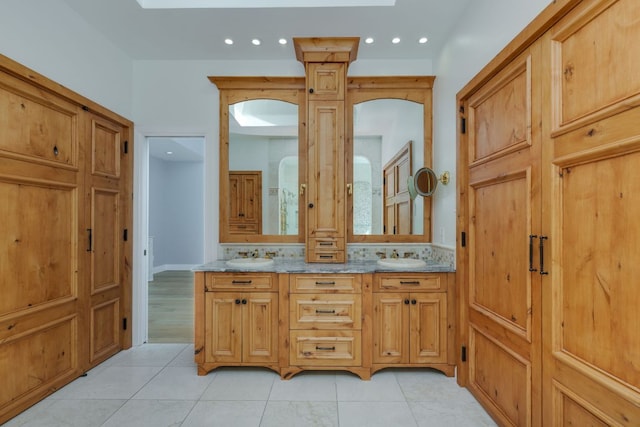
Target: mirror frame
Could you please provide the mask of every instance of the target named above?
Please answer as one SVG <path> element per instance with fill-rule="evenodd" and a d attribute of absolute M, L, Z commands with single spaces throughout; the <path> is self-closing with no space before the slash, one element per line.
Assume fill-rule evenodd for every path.
<path fill-rule="evenodd" d="M 293 103 L 298 105 L 298 182 L 306 182 L 306 131 L 305 127 L 306 107 L 305 77 L 228 77 L 208 76 L 209 80 L 216 85 L 219 91 L 219 231 L 219 243 L 304 243 L 304 238 L 306 227 L 303 204 L 303 198 L 299 198 L 298 229 L 298 235 L 265 235 L 261 234 L 241 235 L 229 233 L 229 221 L 230 205 L 221 201 L 229 200 L 229 106 L 242 101 L 271 99 Z"/>
<path fill-rule="evenodd" d="M 345 142 L 346 158 L 346 172 L 347 182 L 352 181 L 353 177 L 354 138 L 353 131 L 353 105 L 371 100 L 382 99 L 397 99 L 411 101 L 423 104 L 424 110 L 424 143 L 424 158 L 422 162 L 422 167 L 432 167 L 432 140 L 433 136 L 432 113 L 432 90 L 435 76 L 386 76 L 382 77 L 347 77 L 346 131 L 347 137 Z M 353 197 L 347 197 L 347 243 L 425 243 L 431 241 L 432 233 L 431 227 L 432 221 L 432 198 L 423 198 L 424 208 L 423 235 L 353 235 Z"/>

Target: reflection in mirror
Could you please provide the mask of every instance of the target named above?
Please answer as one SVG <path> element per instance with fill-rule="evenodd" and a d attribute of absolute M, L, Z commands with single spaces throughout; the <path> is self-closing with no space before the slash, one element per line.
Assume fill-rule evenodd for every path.
<path fill-rule="evenodd" d="M 423 221 L 424 204 L 423 199 L 412 201 L 409 196 L 406 179 L 423 166 L 425 157 L 424 148 L 424 106 L 420 103 L 399 99 L 375 99 L 355 104 L 353 110 L 353 235 L 380 235 L 403 234 L 422 235 L 424 231 Z"/>
<path fill-rule="evenodd" d="M 251 198 L 260 198 L 262 209 L 256 214 L 261 216 L 262 235 L 298 235 L 298 105 L 276 100 L 259 99 L 240 102 L 229 105 L 229 171 L 261 171 L 262 183 L 260 194 L 256 195 L 246 194 L 242 196 L 255 205 L 260 205 Z M 236 220 L 230 216 L 230 223 Z"/>

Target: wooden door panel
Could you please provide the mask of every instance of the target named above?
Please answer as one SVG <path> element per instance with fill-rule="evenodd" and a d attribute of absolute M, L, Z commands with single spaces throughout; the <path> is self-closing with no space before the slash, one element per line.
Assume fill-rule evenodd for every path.
<path fill-rule="evenodd" d="M 116 190 L 92 188 L 92 243 L 93 249 L 91 255 L 92 279 L 92 295 L 99 291 L 119 286 L 120 276 L 120 234 L 122 229 L 120 225 L 120 193 Z"/>
<path fill-rule="evenodd" d="M 425 294 L 413 293 L 409 295 L 411 311 L 410 314 L 410 363 L 445 363 L 447 360 L 447 331 L 448 327 L 447 318 L 447 295 L 444 293 L 431 293 Z"/>
<path fill-rule="evenodd" d="M 373 363 L 409 363 L 409 335 L 407 330 L 409 322 L 409 309 L 405 302 L 409 297 L 408 293 L 374 293 L 373 296 Z"/>
<path fill-rule="evenodd" d="M 640 68 L 640 58 L 637 54 L 636 42 L 640 39 L 640 27 L 636 19 L 640 14 L 640 3 L 632 0 L 622 1 L 606 0 L 585 5 L 566 17 L 562 24 L 556 26 L 553 33 L 553 58 L 551 74 L 555 78 L 553 86 L 553 102 L 556 107 L 554 118 L 554 129 L 569 128 L 611 115 L 613 111 L 627 109 L 631 103 L 638 105 L 640 92 L 640 80 L 629 76 L 635 76 Z"/>
<path fill-rule="evenodd" d="M 17 177 L 15 179 L 3 178 L 0 182 L 0 200 L 4 201 L 0 206 L 0 216 L 4 225 L 0 228 L 0 238 L 3 243 L 0 247 L 0 270 L 2 274 L 2 295 L 0 299 L 0 315 L 6 315 L 59 300 L 77 297 L 77 272 L 78 266 L 77 249 L 78 209 L 77 205 L 78 195 L 75 186 L 51 181 L 47 182 L 34 181 Z"/>
<path fill-rule="evenodd" d="M 320 63 L 308 63 L 308 73 L 307 90 L 309 99 L 318 100 L 343 100 L 345 91 L 345 75 L 346 65 L 342 63 L 322 62 Z"/>
<path fill-rule="evenodd" d="M 122 128 L 110 122 L 93 118 L 92 123 L 91 139 L 92 145 L 92 174 L 116 178 L 120 178 L 120 152 L 121 148 Z"/>
<path fill-rule="evenodd" d="M 480 91 L 470 99 L 470 134 L 469 138 L 472 143 L 470 147 L 472 151 L 470 158 L 472 162 L 488 158 L 501 152 L 510 151 L 531 144 L 531 55 L 525 55 L 511 64 Z"/>
<path fill-rule="evenodd" d="M 210 362 L 241 362 L 242 358 L 242 345 L 241 341 L 242 329 L 242 309 L 241 304 L 237 304 L 235 300 L 242 300 L 238 293 L 217 293 L 206 293 L 205 298 L 205 319 L 210 319 L 205 326 L 205 363 Z"/>
<path fill-rule="evenodd" d="M 242 295 L 243 314 L 242 325 L 243 362 L 276 362 L 278 354 L 278 297 L 276 293 L 248 293 Z M 247 303 L 243 304 L 246 299 Z"/>
<path fill-rule="evenodd" d="M 469 302 L 472 308 L 481 312 L 524 338 L 529 339 L 530 317 L 532 302 L 531 282 L 527 264 L 528 256 L 528 230 L 531 230 L 529 207 L 529 201 L 531 197 L 530 178 L 527 173 L 517 173 L 502 180 L 476 183 L 470 195 L 474 221 L 471 228 L 470 237 L 474 244 L 471 254 L 470 271 L 471 278 Z"/>
<path fill-rule="evenodd" d="M 30 330 L 2 341 L 0 348 L 0 378 L 2 378 L 2 387 L 0 387 L 0 410 L 3 415 L 11 412 L 13 408 L 24 404 L 35 397 L 41 397 L 47 393 L 47 387 L 56 387 L 69 381 L 78 374 L 77 348 L 78 344 L 77 321 L 75 314 L 71 314 L 63 317 L 57 318 L 52 322 L 42 323 Z"/>
<path fill-rule="evenodd" d="M 640 232 L 640 168 L 640 153 L 636 152 L 622 156 L 610 157 L 603 151 L 602 157 L 588 162 L 562 168 L 560 207 L 561 240 L 555 243 L 559 256 L 557 263 L 563 274 L 554 281 L 555 295 L 552 312 L 553 316 L 554 356 L 593 379 L 605 382 L 616 388 L 622 384 L 640 403 L 640 336 L 636 326 L 640 324 L 640 313 L 637 307 L 637 279 L 640 274 L 640 248 L 636 242 Z"/>
<path fill-rule="evenodd" d="M 310 237 L 343 237 L 344 207 L 344 143 L 344 107 L 341 102 L 323 101 L 314 101 L 309 103 L 309 128 L 311 132 L 309 136 L 309 179 L 310 183 L 308 200 L 314 205 L 308 209 L 309 215 Z"/>
<path fill-rule="evenodd" d="M 63 100 L 51 94 L 46 94 L 34 88 L 31 84 L 2 73 L 0 77 L 0 142 L 0 153 L 7 156 L 21 158 L 40 163 L 47 163 L 65 167 L 78 167 L 78 107 Z"/>
<path fill-rule="evenodd" d="M 119 350 L 120 346 L 120 298 L 116 298 L 91 307 L 91 313 L 90 360 L 92 363 L 101 360 Z"/>
<path fill-rule="evenodd" d="M 532 387 L 531 364 L 488 335 L 472 326 L 469 331 L 470 358 L 469 373 L 470 388 L 474 394 L 482 403 L 500 409 L 492 412 L 504 425 L 519 426 L 531 426 L 531 391 Z"/>

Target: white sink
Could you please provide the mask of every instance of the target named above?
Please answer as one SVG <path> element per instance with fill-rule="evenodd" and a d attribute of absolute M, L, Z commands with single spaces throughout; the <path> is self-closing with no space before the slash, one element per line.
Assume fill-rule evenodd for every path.
<path fill-rule="evenodd" d="M 252 269 L 268 267 L 274 264 L 274 259 L 264 258 L 236 258 L 231 260 L 226 261 L 226 264 L 231 267 L 240 268 Z"/>
<path fill-rule="evenodd" d="M 409 258 L 386 258 L 384 259 L 378 259 L 377 264 L 381 267 L 391 269 L 408 269 L 421 268 L 426 266 L 426 262 L 424 260 Z"/>

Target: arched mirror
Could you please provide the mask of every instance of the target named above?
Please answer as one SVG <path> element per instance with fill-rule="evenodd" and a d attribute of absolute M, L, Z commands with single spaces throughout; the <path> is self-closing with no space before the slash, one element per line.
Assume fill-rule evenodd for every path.
<path fill-rule="evenodd" d="M 210 77 L 211 81 L 217 85 L 220 92 L 220 242 L 276 243 L 300 242 L 304 223 L 298 195 L 299 181 L 302 171 L 300 156 L 302 143 L 300 139 L 300 119 L 304 85 L 304 79 L 270 78 L 220 78 Z"/>
<path fill-rule="evenodd" d="M 349 242 L 429 242 L 431 237 L 431 199 L 410 197 L 408 179 L 413 176 L 421 169 L 431 164 L 431 140 L 432 134 L 431 111 L 431 89 L 433 77 L 401 77 L 393 78 L 349 78 L 348 114 L 348 161 L 347 182 L 352 184 L 352 193 L 348 200 Z"/>

